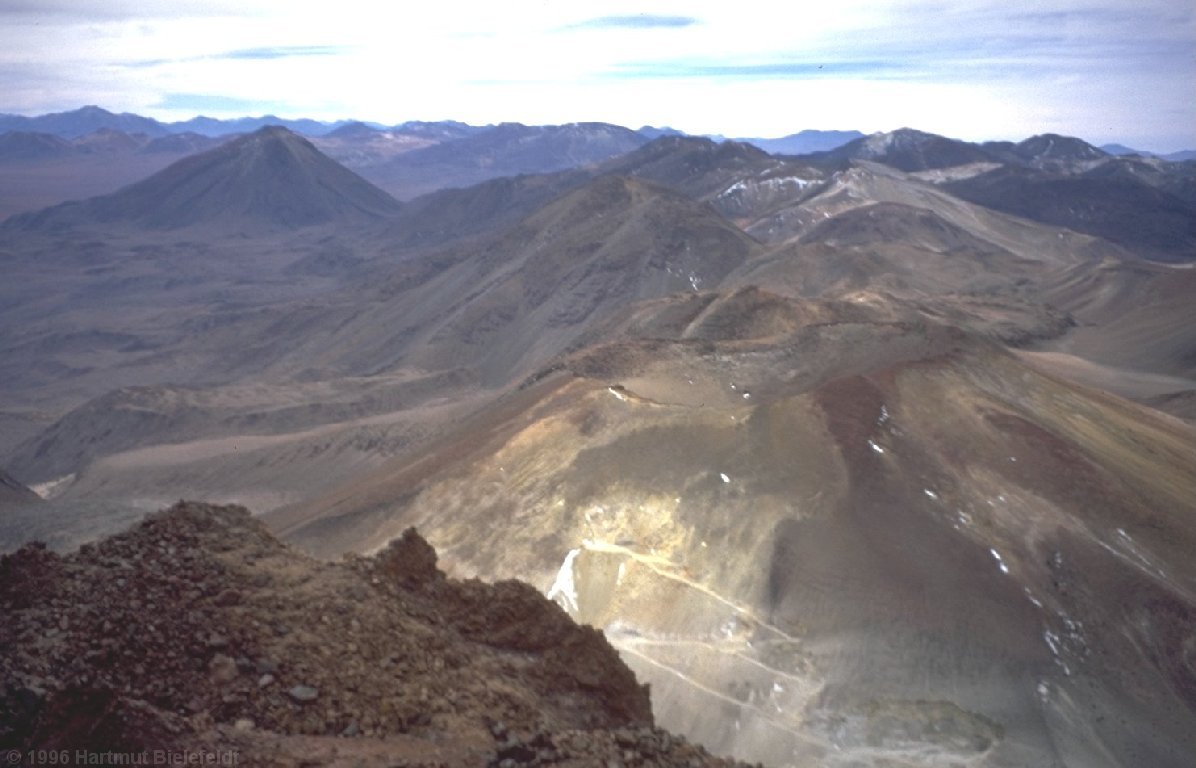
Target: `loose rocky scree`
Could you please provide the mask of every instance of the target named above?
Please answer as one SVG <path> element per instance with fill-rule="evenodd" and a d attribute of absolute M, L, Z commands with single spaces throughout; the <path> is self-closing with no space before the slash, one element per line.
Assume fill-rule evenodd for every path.
<path fill-rule="evenodd" d="M 62 557 L 33 542 L 0 561 L 0 748 L 133 752 L 156 749 L 232 751 L 239 765 L 453 766 L 596 765 L 722 766 L 731 764 L 653 726 L 648 693 L 597 630 L 580 626 L 526 583 L 453 581 L 437 570 L 435 550 L 410 529 L 375 557 L 321 563 L 284 546 L 242 507 L 182 502 L 127 531 Z"/>

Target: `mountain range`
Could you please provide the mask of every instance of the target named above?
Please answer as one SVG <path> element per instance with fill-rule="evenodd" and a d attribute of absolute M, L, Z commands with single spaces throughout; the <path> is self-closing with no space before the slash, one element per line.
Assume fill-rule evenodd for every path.
<path fill-rule="evenodd" d="M 803 155 L 773 154 L 754 144 L 590 124 L 545 127 L 426 125 L 416 132 L 346 124 L 310 140 L 275 125 L 198 150 L 117 191 L 10 216 L 0 228 L 1 465 L 6 471 L 0 546 L 11 550 L 36 537 L 58 550 L 75 549 L 181 497 L 246 504 L 284 541 L 325 559 L 378 552 L 416 525 L 453 578 L 522 579 L 605 636 L 651 692 L 655 720 L 718 753 L 779 766 L 1185 766 L 1196 749 L 1196 575 L 1190 555 L 1196 545 L 1196 327 L 1191 323 L 1196 270 L 1192 163 L 1114 156 L 1077 139 L 1044 134 L 1018 143 L 973 144 L 905 128 Z M 32 169 L 41 150 L 63 145 L 17 136 Z"/>

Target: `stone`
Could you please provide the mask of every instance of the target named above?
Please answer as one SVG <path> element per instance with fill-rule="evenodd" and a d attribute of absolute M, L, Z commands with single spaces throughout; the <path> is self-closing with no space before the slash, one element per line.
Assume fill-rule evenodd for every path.
<path fill-rule="evenodd" d="M 298 703 L 310 703 L 317 699 L 319 694 L 318 689 L 305 685 L 296 685 L 287 690 L 287 695 L 294 701 Z"/>
<path fill-rule="evenodd" d="M 209 663 L 209 674 L 212 681 L 218 684 L 223 684 L 233 681 L 238 675 L 238 671 L 236 663 L 233 659 L 226 655 L 222 654 L 216 654 Z"/>

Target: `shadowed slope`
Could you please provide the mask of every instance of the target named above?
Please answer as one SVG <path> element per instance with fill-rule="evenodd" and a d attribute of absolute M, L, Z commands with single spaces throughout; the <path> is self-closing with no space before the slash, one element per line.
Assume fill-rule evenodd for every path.
<path fill-rule="evenodd" d="M 37 503 L 40 499 L 37 494 L 16 480 L 0 468 L 0 510 L 7 507 Z"/>
<path fill-rule="evenodd" d="M 1007 166 L 971 178 L 949 183 L 944 188 L 962 198 L 988 207 L 1034 220 L 1099 236 L 1133 250 L 1145 257 L 1169 261 L 1190 261 L 1196 258 L 1196 207 L 1165 191 L 1132 178 L 1094 175 L 1066 176 L 1028 169 Z"/>

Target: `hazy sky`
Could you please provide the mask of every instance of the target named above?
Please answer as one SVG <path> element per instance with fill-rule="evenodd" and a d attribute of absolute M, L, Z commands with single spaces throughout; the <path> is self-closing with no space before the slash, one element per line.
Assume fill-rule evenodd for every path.
<path fill-rule="evenodd" d="M 223 117 L 272 113 L 287 117 L 356 118 L 391 123 L 412 119 L 457 119 L 477 124 L 512 121 L 536 124 L 597 120 L 637 127 L 646 124 L 734 136 L 779 136 L 807 128 L 877 131 L 909 126 L 964 139 L 1019 138 L 1050 131 L 1159 151 L 1196 148 L 1196 5 L 1190 0 L 883 1 L 865 0 L 674 2 L 534 2 L 522 0 L 381 3 L 373 0 L 157 0 L 0 0 L 0 111 L 30 114 L 68 110 L 87 104 L 174 120 L 201 114 Z"/>

